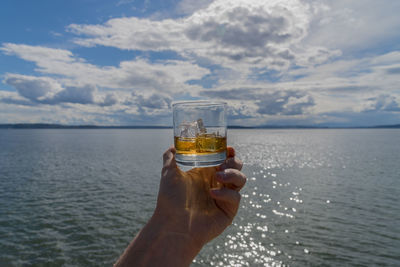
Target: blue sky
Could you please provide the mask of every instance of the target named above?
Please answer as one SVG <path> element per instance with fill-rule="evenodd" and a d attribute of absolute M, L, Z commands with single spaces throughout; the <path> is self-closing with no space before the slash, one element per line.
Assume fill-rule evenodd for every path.
<path fill-rule="evenodd" d="M 171 103 L 178 100 L 199 99 L 219 99 L 229 103 L 229 124 L 246 126 L 259 125 L 291 125 L 362 126 L 400 123 L 400 0 L 362 0 L 356 1 L 334 0 L 201 0 L 163 1 L 141 0 L 98 1 L 93 0 L 67 1 L 17 1 L 5 0 L 0 5 L 0 123 L 43 123 L 121 125 L 171 125 Z"/>

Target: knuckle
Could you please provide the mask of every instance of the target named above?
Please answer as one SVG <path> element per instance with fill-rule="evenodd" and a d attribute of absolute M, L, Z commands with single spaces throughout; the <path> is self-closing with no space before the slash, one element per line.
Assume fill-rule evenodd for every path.
<path fill-rule="evenodd" d="M 170 151 L 168 150 L 163 153 L 163 157 L 164 159 L 168 158 Z"/>
<path fill-rule="evenodd" d="M 231 176 L 235 175 L 235 171 L 237 170 L 233 169 L 229 168 L 230 169 L 227 169 L 223 172 L 227 175 L 226 176 L 232 177 Z"/>

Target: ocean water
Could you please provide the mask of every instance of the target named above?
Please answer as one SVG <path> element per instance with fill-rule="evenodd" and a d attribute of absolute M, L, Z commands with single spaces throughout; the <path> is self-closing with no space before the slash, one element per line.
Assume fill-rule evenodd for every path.
<path fill-rule="evenodd" d="M 191 266 L 400 266 L 400 131 L 395 129 L 324 129 L 320 130 L 228 130 L 228 144 L 234 146 L 238 155 L 245 163 L 243 170 L 249 180 L 242 192 L 241 207 L 232 225 L 220 236 L 204 247 Z M 172 130 L 114 130 L 109 129 L 93 130 L 34 130 L 0 130 L 0 266 L 111 266 L 151 215 L 155 205 L 163 153 L 172 143 Z"/>

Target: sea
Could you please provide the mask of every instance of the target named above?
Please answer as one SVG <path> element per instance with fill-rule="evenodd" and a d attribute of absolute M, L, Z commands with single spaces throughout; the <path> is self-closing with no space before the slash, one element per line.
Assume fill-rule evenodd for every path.
<path fill-rule="evenodd" d="M 248 182 L 241 191 L 242 197 L 239 211 L 232 225 L 221 235 L 205 246 L 190 266 L 400 266 L 400 129 L 229 129 L 228 134 L 228 145 L 233 146 L 244 165 L 243 170 Z M 0 266 L 111 266 L 152 214 L 156 201 L 162 163 L 162 154 L 173 142 L 172 129 L 0 129 Z"/>

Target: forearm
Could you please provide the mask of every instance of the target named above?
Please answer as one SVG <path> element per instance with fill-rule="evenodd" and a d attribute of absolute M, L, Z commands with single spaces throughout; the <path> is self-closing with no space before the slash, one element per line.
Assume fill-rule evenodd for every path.
<path fill-rule="evenodd" d="M 114 266 L 161 266 L 165 267 L 172 266 L 176 267 L 185 266 L 189 266 L 192 261 L 201 249 L 201 246 L 196 246 L 188 235 L 172 230 L 166 221 L 153 216 L 143 229 L 141 230 L 130 244 L 118 261 Z"/>

